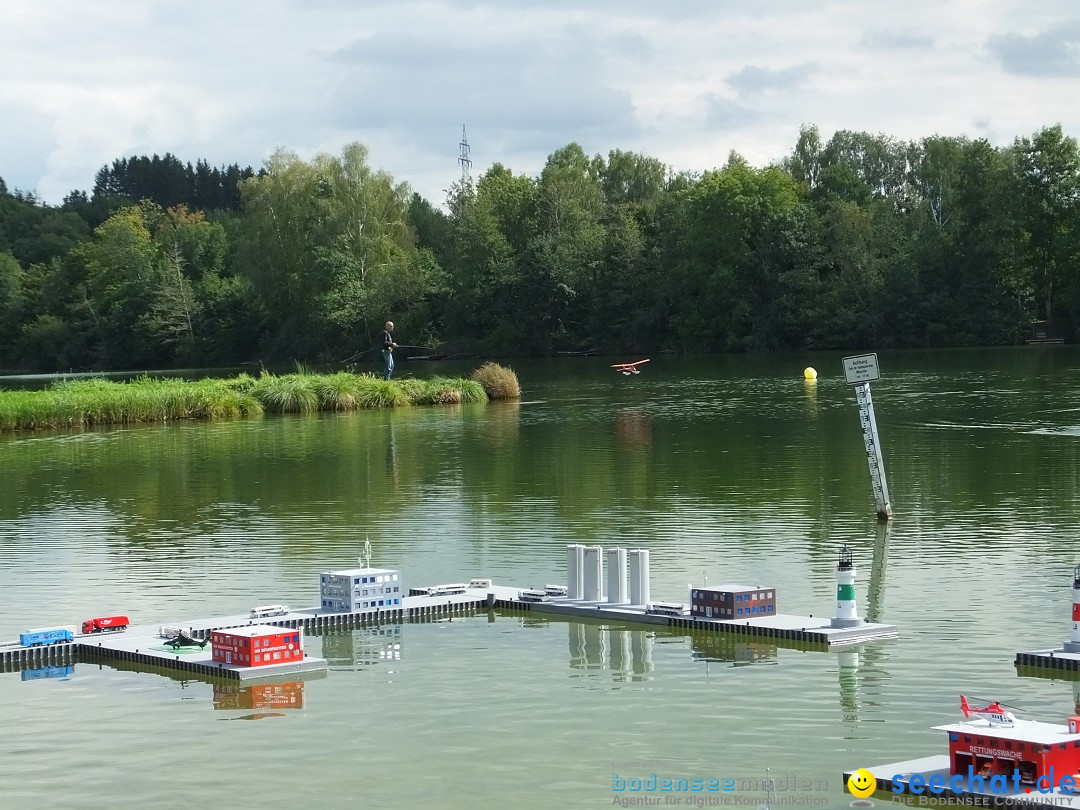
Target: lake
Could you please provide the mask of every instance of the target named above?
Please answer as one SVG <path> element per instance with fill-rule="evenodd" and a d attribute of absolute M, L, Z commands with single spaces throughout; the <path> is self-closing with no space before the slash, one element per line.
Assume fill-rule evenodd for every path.
<path fill-rule="evenodd" d="M 600 808 L 635 796 L 628 779 L 737 780 L 748 802 L 769 800 L 754 780 L 776 779 L 772 800 L 800 795 L 817 807 L 848 807 L 842 771 L 947 752 L 945 736 L 930 727 L 959 719 L 959 695 L 1011 703 L 1016 714 L 1063 724 L 1079 699 L 1072 681 L 1017 675 L 1015 652 L 1057 646 L 1069 636 L 1072 568 L 1080 563 L 1080 350 L 1059 346 L 936 352 L 878 352 L 882 378 L 871 386 L 894 519 L 877 519 L 854 390 L 844 380 L 841 353 L 776 356 L 653 357 L 638 376 L 617 374 L 610 363 L 640 358 L 574 357 L 548 361 L 509 361 L 523 385 L 519 402 L 0 436 L 1 640 L 15 639 L 21 630 L 120 612 L 146 625 L 246 611 L 254 604 L 317 605 L 319 572 L 354 566 L 367 538 L 376 564 L 403 569 L 406 587 L 481 578 L 524 587 L 565 583 L 567 543 L 650 549 L 653 599 L 688 602 L 687 586 L 736 581 L 775 585 L 780 613 L 833 615 L 837 553 L 846 544 L 854 554 L 859 614 L 898 626 L 900 639 L 828 651 L 761 639 L 499 613 L 309 636 L 309 651 L 330 660 L 327 676 L 259 690 L 82 663 L 54 678 L 0 672 L 0 806 L 182 808 L 214 803 L 226 806 Z M 479 362 L 401 365 L 398 375 L 468 374 Z M 816 384 L 802 378 L 807 365 L 818 371 Z"/>

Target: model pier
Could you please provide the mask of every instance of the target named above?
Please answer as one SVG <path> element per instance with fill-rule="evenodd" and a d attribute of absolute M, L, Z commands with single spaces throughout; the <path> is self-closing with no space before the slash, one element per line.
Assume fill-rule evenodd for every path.
<path fill-rule="evenodd" d="M 1056 648 L 1017 653 L 1014 663 L 1016 667 L 1028 669 L 1046 669 L 1064 671 L 1080 672 L 1080 566 L 1074 566 L 1071 593 L 1071 629 L 1069 637 L 1062 645 Z"/>
<path fill-rule="evenodd" d="M 837 570 L 837 606 L 833 618 L 776 613 L 776 588 L 769 586 L 730 585 L 692 589 L 691 605 L 651 600 L 648 550 L 576 545 L 567 548 L 567 584 L 524 589 L 493 584 L 488 578 L 443 585 L 406 588 L 400 569 L 371 567 L 369 549 L 359 568 L 324 572 L 319 575 L 319 606 L 296 611 L 284 605 L 260 605 L 243 614 L 177 621 L 157 626 L 132 626 L 126 616 L 83 622 L 84 633 L 75 633 L 73 626 L 24 632 L 19 643 L 0 645 L 0 668 L 24 669 L 71 666 L 80 661 L 111 660 L 126 666 L 189 673 L 197 677 L 234 681 L 278 679 L 327 669 L 327 662 L 303 651 L 306 632 L 354 628 L 383 623 L 420 622 L 492 610 L 521 611 L 582 620 L 654 625 L 683 630 L 738 634 L 819 645 L 837 646 L 898 637 L 895 626 L 867 622 L 858 616 L 855 595 L 856 570 L 848 548 L 841 549 Z"/>
<path fill-rule="evenodd" d="M 900 634 L 895 626 L 867 622 L 858 616 L 854 584 L 857 572 L 848 547 L 841 548 L 837 568 L 837 603 L 834 617 L 791 615 L 776 612 L 776 589 L 772 587 L 733 585 L 693 588 L 689 607 L 681 603 L 651 601 L 649 584 L 649 551 L 643 550 L 608 549 L 607 594 L 602 593 L 604 550 L 599 547 L 576 544 L 567 546 L 567 583 L 565 596 L 549 595 L 535 599 L 530 591 L 507 602 L 497 594 L 496 607 L 596 619 L 653 624 L 682 629 L 734 633 L 832 646 L 895 638 Z M 624 585 L 629 577 L 629 589 Z"/>

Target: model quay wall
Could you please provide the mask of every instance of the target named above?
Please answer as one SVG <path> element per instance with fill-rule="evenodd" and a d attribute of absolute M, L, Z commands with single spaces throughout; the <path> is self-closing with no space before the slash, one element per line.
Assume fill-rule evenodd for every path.
<path fill-rule="evenodd" d="M 211 652 L 167 645 L 166 628 L 180 627 L 195 641 L 206 641 L 214 632 L 259 625 L 315 631 L 361 627 L 372 624 L 426 621 L 496 609 L 556 615 L 577 619 L 657 625 L 680 630 L 739 634 L 827 646 L 852 644 L 899 637 L 897 627 L 866 621 L 857 612 L 854 583 L 856 572 L 847 547 L 840 550 L 836 612 L 831 618 L 775 613 L 776 589 L 766 589 L 769 612 L 734 619 L 693 615 L 688 605 L 650 601 L 648 549 L 611 549 L 575 544 L 567 548 L 566 584 L 526 589 L 495 585 L 488 579 L 475 579 L 463 584 L 410 588 L 408 597 L 400 569 L 371 568 L 369 557 L 360 568 L 320 573 L 320 607 L 294 611 L 283 605 L 258 606 L 246 614 L 171 623 L 162 627 L 128 626 L 124 631 L 78 635 L 70 642 L 28 648 L 16 643 L 0 645 L 0 667 L 21 669 L 44 665 L 69 665 L 88 658 L 105 658 L 228 678 L 256 677 L 247 669 L 265 669 L 212 661 Z M 305 655 L 302 660 L 273 665 L 282 672 L 326 668 L 326 661 Z M 691 590 L 699 594 L 711 590 L 706 586 Z"/>
<path fill-rule="evenodd" d="M 192 638 L 205 640 L 213 631 L 262 624 L 307 630 L 348 629 L 390 622 L 430 622 L 453 616 L 473 614 L 491 608 L 496 602 L 487 593 L 474 589 L 463 594 L 443 597 L 403 598 L 401 608 L 351 613 L 329 613 L 317 608 L 295 611 L 276 617 L 253 619 L 247 614 L 171 623 L 191 629 Z M 17 671 L 38 666 L 75 664 L 96 657 L 108 657 L 128 661 L 161 664 L 158 655 L 146 655 L 145 648 L 151 644 L 160 645 L 164 640 L 157 635 L 158 625 L 150 626 L 132 626 L 122 633 L 77 635 L 73 641 L 40 647 L 23 647 L 15 642 L 0 645 L 0 666 L 6 671 Z M 203 672 L 195 663 L 173 655 L 174 668 L 194 672 Z M 122 639 L 142 638 L 147 641 L 139 648 L 125 649 L 117 643 Z M 517 589 L 503 588 L 509 598 Z"/>

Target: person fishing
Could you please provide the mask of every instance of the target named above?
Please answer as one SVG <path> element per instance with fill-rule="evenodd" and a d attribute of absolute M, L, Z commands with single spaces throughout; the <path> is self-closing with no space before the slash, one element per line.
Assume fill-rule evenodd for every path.
<path fill-rule="evenodd" d="M 380 343 L 384 364 L 384 380 L 389 381 L 394 370 L 393 350 L 397 348 L 397 344 L 393 341 L 392 333 L 394 329 L 394 325 L 392 321 L 387 321 L 383 330 L 380 336 Z"/>

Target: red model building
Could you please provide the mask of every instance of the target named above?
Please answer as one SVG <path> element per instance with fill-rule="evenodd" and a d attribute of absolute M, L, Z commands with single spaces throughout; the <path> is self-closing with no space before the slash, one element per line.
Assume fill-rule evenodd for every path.
<path fill-rule="evenodd" d="M 1069 717 L 1067 725 L 1017 719 L 999 703 L 993 703 L 983 708 L 972 708 L 962 696 L 962 709 L 967 722 L 934 727 L 949 733 L 949 754 L 952 774 L 983 776 L 987 780 L 994 776 L 1005 776 L 1012 782 L 1017 771 L 1019 785 L 1034 785 L 1043 777 L 1040 786 L 1059 788 L 1063 777 L 1071 777 L 1073 781 L 1066 786 L 1075 790 L 1080 778 L 1080 716 Z"/>
<path fill-rule="evenodd" d="M 302 630 L 263 625 L 255 625 L 212 632 L 212 661 L 246 667 L 255 667 L 303 661 Z"/>

